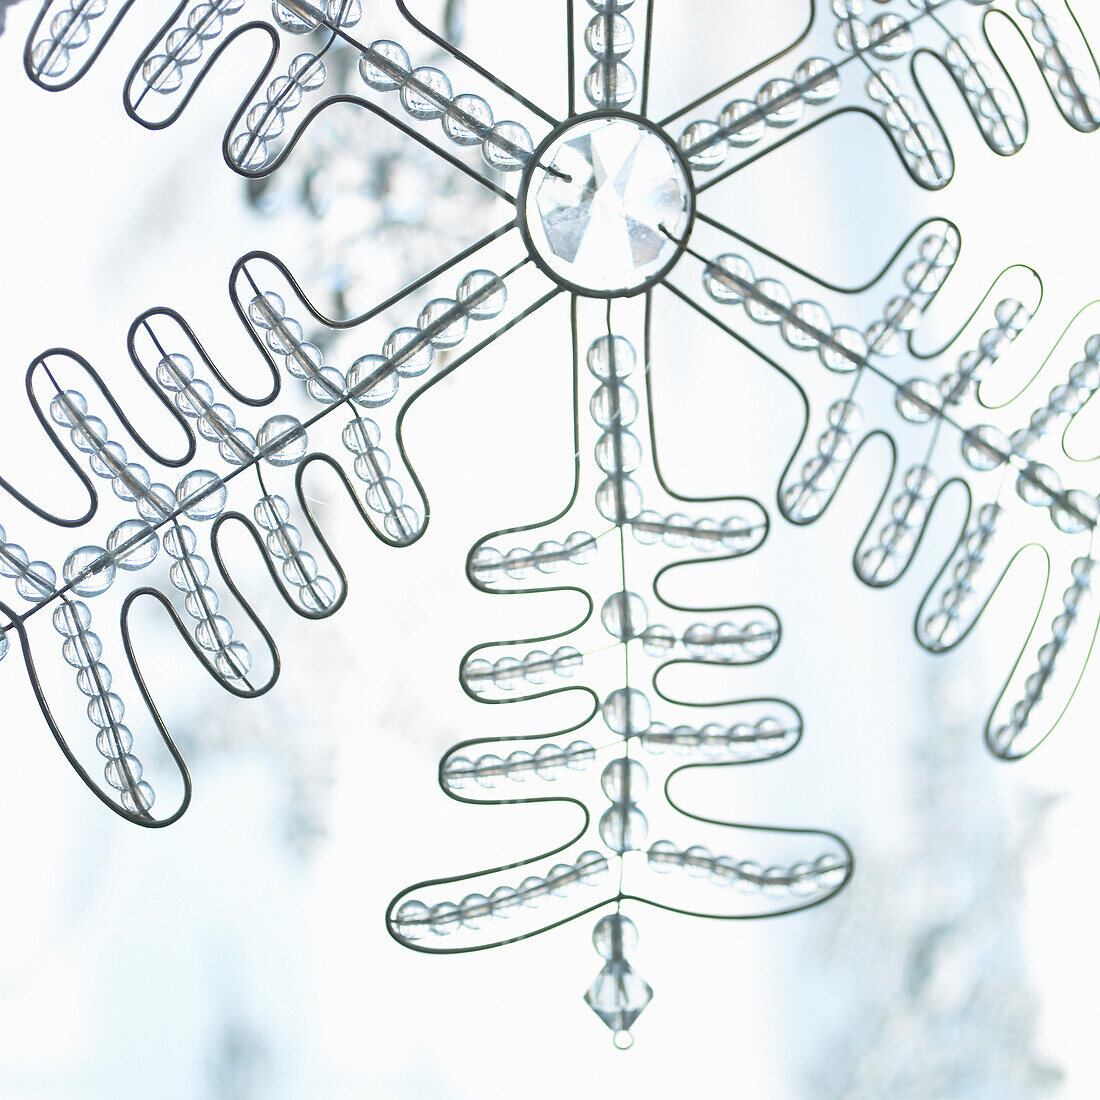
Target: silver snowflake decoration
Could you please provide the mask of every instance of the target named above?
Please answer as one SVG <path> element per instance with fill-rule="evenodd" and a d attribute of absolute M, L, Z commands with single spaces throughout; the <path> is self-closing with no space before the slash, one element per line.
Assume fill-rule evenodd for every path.
<path fill-rule="evenodd" d="M 239 695 L 263 692 L 278 671 L 278 654 L 223 563 L 218 536 L 228 523 L 245 526 L 287 602 L 306 618 L 330 614 L 343 602 L 346 581 L 301 488 L 305 469 L 322 463 L 337 475 L 366 522 L 393 547 L 422 537 L 430 509 L 401 438 L 410 402 L 536 313 L 557 311 L 569 328 L 578 413 L 574 495 L 556 518 L 483 539 L 467 561 L 470 581 L 487 591 L 539 592 L 544 574 L 575 572 L 591 612 L 553 636 L 477 647 L 462 664 L 463 686 L 477 698 L 534 700 L 567 689 L 588 699 L 588 717 L 566 730 L 458 745 L 440 764 L 443 790 L 468 802 L 564 801 L 578 808 L 578 829 L 550 850 L 507 866 L 419 884 L 395 898 L 387 917 L 393 936 L 419 951 L 471 951 L 525 938 L 599 910 L 593 941 L 603 963 L 585 998 L 623 1046 L 653 992 L 628 961 L 638 930 L 624 909 L 647 905 L 718 919 L 758 918 L 822 903 L 850 879 L 852 852 L 829 831 L 738 825 L 700 818 L 672 796 L 680 769 L 765 762 L 792 750 L 804 732 L 798 711 L 788 701 L 747 697 L 699 708 L 661 690 L 671 664 L 750 666 L 773 653 L 781 633 L 778 613 L 764 606 L 682 608 L 662 597 L 661 575 L 690 561 L 747 555 L 764 543 L 769 517 L 756 500 L 685 501 L 664 484 L 654 452 L 651 333 L 656 315 L 683 304 L 767 365 L 799 377 L 812 422 L 779 485 L 779 511 L 796 525 L 819 518 L 864 440 L 890 431 L 899 460 L 854 560 L 866 584 L 890 585 L 905 572 L 944 487 L 961 484 L 977 503 L 916 621 L 919 641 L 934 652 L 955 647 L 973 627 L 1006 562 L 1039 533 L 1064 560 L 1065 591 L 1051 599 L 1049 636 L 1035 630 L 990 719 L 989 745 L 1006 759 L 1029 752 L 1059 715 L 1055 668 L 1073 690 L 1097 626 L 1085 611 L 1099 507 L 1094 491 L 1065 486 L 1049 445 L 1100 385 L 1100 336 L 1036 406 L 1027 392 L 996 410 L 985 408 L 979 386 L 1036 310 L 1034 287 L 1012 275 L 942 352 L 919 355 L 911 341 L 963 247 L 957 227 L 939 218 L 918 228 L 871 283 L 847 291 L 788 264 L 715 216 L 711 190 L 757 160 L 848 111 L 873 118 L 917 186 L 936 192 L 953 178 L 954 154 L 915 71 L 918 55 L 939 57 L 989 148 L 1009 157 L 1027 140 L 1027 114 L 984 30 L 993 14 L 1016 24 L 1068 126 L 1089 133 L 1100 125 L 1097 69 L 1066 6 L 1023 0 L 841 0 L 810 5 L 805 33 L 777 55 L 662 118 L 648 109 L 657 0 L 590 0 L 587 21 L 565 0 L 567 112 L 558 118 L 433 31 L 398 0 L 402 39 L 371 37 L 359 0 L 276 0 L 273 25 L 254 23 L 252 0 L 207 0 L 180 4 L 130 71 L 123 94 L 127 113 L 152 130 L 171 125 L 229 43 L 242 34 L 269 39 L 269 57 L 225 129 L 223 156 L 248 179 L 273 172 L 325 111 L 348 102 L 380 118 L 508 206 L 506 221 L 366 313 L 332 318 L 275 257 L 257 252 L 241 259 L 230 278 L 234 305 L 270 370 L 271 386 L 258 394 L 236 389 L 178 315 L 153 310 L 131 333 L 131 358 L 190 440 L 183 455 L 166 455 L 134 431 L 96 372 L 73 353 L 49 352 L 33 365 L 29 385 L 41 422 L 75 471 L 74 449 L 139 514 L 68 557 L 60 573 L 6 541 L 0 555 L 29 609 L 2 608 L 37 683 L 29 633 L 51 617 L 87 705 L 107 776 L 100 785 L 62 734 L 40 688 L 44 712 L 75 767 L 109 805 L 140 824 L 163 824 L 182 813 L 190 786 L 140 672 L 125 624 L 136 596 L 158 599 L 216 680 Z M 151 563 L 163 546 L 183 609 L 150 584 L 122 595 L 126 661 L 161 738 L 148 738 L 181 795 L 154 819 L 150 759 L 138 755 L 91 624 L 90 604 Z M 45 88 L 68 87 L 86 71 L 129 6 L 109 15 L 107 0 L 50 0 L 33 28 L 25 59 L 31 77 Z M 186 469 L 174 489 L 131 462 L 84 394 L 59 376 L 81 371 L 152 462 Z M 313 409 L 303 418 L 281 406 L 254 430 L 241 426 L 251 408 L 275 403 L 283 371 L 301 382 Z M 360 88 L 332 95 L 327 59 L 340 42 L 356 51 Z M 211 519 L 222 596 L 191 523 Z M 198 437 L 219 453 L 218 470 L 190 468 Z M 227 591 L 239 605 L 246 642 L 218 603 Z M 385 334 L 372 322 L 405 307 L 408 322 Z M 79 526 L 97 512 L 89 477 L 79 473 L 92 499 L 85 516 L 44 518 Z M 249 507 L 231 512 L 227 493 L 249 483 Z M 290 470 L 293 489 L 279 494 L 264 479 Z M 289 57 L 276 48 L 298 36 L 310 47 Z"/>

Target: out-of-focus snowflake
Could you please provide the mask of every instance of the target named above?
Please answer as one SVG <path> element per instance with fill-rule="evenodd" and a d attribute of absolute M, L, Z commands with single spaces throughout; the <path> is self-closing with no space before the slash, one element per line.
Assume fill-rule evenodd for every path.
<path fill-rule="evenodd" d="M 858 900 L 833 906 L 819 942 L 813 943 L 814 967 L 826 975 L 832 994 L 844 1006 L 820 1056 L 812 1094 L 833 1100 L 922 1100 L 929 1096 L 951 1100 L 996 1096 L 1002 1100 L 1032 1100 L 1055 1090 L 1061 1075 L 1042 1061 L 1034 1047 L 1038 1002 L 1029 986 L 1020 916 L 1024 874 L 1029 855 L 1041 837 L 1049 803 L 1032 796 L 1007 807 L 979 769 L 967 737 L 968 688 L 963 676 L 940 672 L 930 679 L 928 715 L 910 749 L 908 834 L 905 842 L 887 854 L 867 858 Z"/>
<path fill-rule="evenodd" d="M 20 1 L 18 0 L 0 0 L 0 33 L 3 33 L 5 25 L 5 17 L 8 9 Z"/>
<path fill-rule="evenodd" d="M 459 171 L 370 113 L 352 110 L 333 113 L 306 131 L 294 154 L 281 171 L 245 181 L 249 202 L 267 216 L 304 216 L 307 223 L 304 275 L 311 285 L 328 288 L 332 297 L 322 306 L 337 317 L 348 312 L 347 291 L 354 287 L 359 294 L 376 283 L 381 272 L 400 283 L 411 282 L 445 255 L 459 251 L 475 233 L 479 237 L 492 229 L 495 203 L 491 192 L 471 187 Z M 359 91 L 358 50 L 340 39 L 325 54 L 330 91 L 351 95 Z M 455 45 L 461 44 L 464 0 L 447 0 L 440 15 L 444 39 Z M 425 58 L 433 64 L 445 59 L 442 50 Z M 500 175 L 483 166 L 487 177 Z"/>

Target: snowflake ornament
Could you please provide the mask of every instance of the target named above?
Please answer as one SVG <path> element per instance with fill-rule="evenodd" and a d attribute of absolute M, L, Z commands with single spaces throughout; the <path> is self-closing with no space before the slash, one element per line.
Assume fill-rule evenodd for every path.
<path fill-rule="evenodd" d="M 1009 157 L 1027 140 L 1027 113 L 986 32 L 990 19 L 1007 20 L 1027 43 L 1065 123 L 1083 133 L 1100 126 L 1099 73 L 1068 7 L 1026 0 L 843 0 L 811 4 L 804 32 L 780 53 L 661 119 L 648 110 L 656 0 L 597 0 L 565 2 L 567 113 L 557 118 L 434 32 L 398 0 L 402 40 L 373 37 L 359 0 L 277 0 L 273 25 L 251 21 L 251 0 L 181 3 L 127 76 L 125 110 L 150 130 L 171 125 L 224 51 L 241 35 L 267 36 L 269 57 L 227 125 L 222 155 L 241 176 L 260 179 L 280 166 L 323 111 L 343 102 L 380 118 L 511 207 L 510 219 L 364 315 L 332 319 L 272 255 L 246 255 L 231 274 L 232 303 L 266 364 L 272 384 L 258 395 L 233 386 L 179 315 L 153 310 L 131 330 L 131 355 L 145 382 L 187 435 L 182 454 L 165 455 L 134 430 L 96 371 L 73 353 L 49 352 L 33 364 L 28 385 L 38 418 L 90 494 L 85 515 L 43 517 L 77 527 L 96 514 L 96 496 L 72 449 L 139 514 L 68 557 L 60 575 L 6 541 L 0 556 L 30 610 L 4 608 L 56 737 L 84 780 L 118 813 L 146 826 L 176 819 L 190 796 L 186 770 L 157 714 L 129 640 L 128 611 L 139 595 L 158 600 L 214 679 L 236 695 L 258 694 L 273 683 L 279 656 L 220 553 L 225 526 L 244 527 L 287 603 L 306 618 L 331 614 L 343 601 L 347 583 L 301 488 L 307 468 L 326 467 L 382 542 L 405 547 L 423 535 L 430 509 L 402 442 L 402 420 L 413 400 L 536 312 L 567 302 L 578 413 L 575 493 L 557 518 L 483 539 L 467 560 L 470 582 L 490 592 L 534 593 L 543 574 L 574 572 L 590 612 L 558 635 L 476 647 L 462 663 L 462 686 L 476 698 L 534 700 L 565 689 L 588 699 L 588 716 L 565 731 L 465 742 L 443 757 L 439 782 L 457 800 L 493 804 L 560 800 L 577 807 L 577 831 L 550 851 L 506 867 L 422 883 L 395 897 L 386 917 L 392 935 L 415 950 L 446 952 L 491 948 L 600 911 L 593 942 L 603 963 L 585 998 L 623 1046 L 653 992 L 628 961 L 638 931 L 627 911 L 643 904 L 725 920 L 803 910 L 836 894 L 853 872 L 849 847 L 827 830 L 765 828 L 703 819 L 674 798 L 680 770 L 767 761 L 792 750 L 803 733 L 799 712 L 786 700 L 742 698 L 699 708 L 662 688 L 671 665 L 749 665 L 767 658 L 780 640 L 779 616 L 769 607 L 683 608 L 662 596 L 662 575 L 689 562 L 752 553 L 767 534 L 766 510 L 752 499 L 686 503 L 663 483 L 654 451 L 651 332 L 654 312 L 681 303 L 801 385 L 811 420 L 779 486 L 779 511 L 797 525 L 820 517 L 860 447 L 886 435 L 894 452 L 894 475 L 854 556 L 856 572 L 870 586 L 890 585 L 904 574 L 934 510 L 949 491 L 966 495 L 968 510 L 957 544 L 917 615 L 918 640 L 934 652 L 960 644 L 1036 524 L 1068 587 L 1049 599 L 1049 636 L 1036 629 L 994 709 L 986 738 L 1000 757 L 1023 756 L 1055 721 L 1091 647 L 1096 621 L 1085 612 L 1098 507 L 1094 493 L 1063 485 L 1050 445 L 1100 384 L 1100 337 L 1067 372 L 1062 346 L 1015 403 L 989 409 L 978 384 L 1011 346 L 1038 304 L 1033 272 L 1010 270 L 950 345 L 929 355 L 913 342 L 926 312 L 945 284 L 963 242 L 949 220 L 926 222 L 868 285 L 846 290 L 812 277 L 721 223 L 708 192 L 753 162 L 846 112 L 873 118 L 914 182 L 930 192 L 946 187 L 955 170 L 953 151 L 919 77 L 926 59 L 947 70 L 988 147 Z M 102 50 L 130 4 L 109 15 L 107 0 L 50 0 L 34 25 L 25 54 L 30 77 L 50 90 L 73 85 Z M 132 745 L 89 610 L 108 592 L 120 599 L 126 662 L 153 722 L 152 746 L 179 795 L 155 818 L 148 762 Z M 50 617 L 77 678 L 107 771 L 101 784 L 60 732 L 32 661 L 30 632 Z M 107 405 L 151 462 L 187 471 L 172 489 L 132 462 L 98 416 Z M 359 91 L 330 93 L 326 60 L 341 42 L 358 53 Z M 163 547 L 184 614 L 161 588 L 111 585 L 148 567 Z M 301 382 L 313 410 L 304 419 L 279 405 L 281 369 Z M 211 519 L 213 576 L 191 524 Z M 198 443 L 219 451 L 218 470 L 190 469 Z M 406 308 L 408 323 L 377 339 L 375 319 Z M 253 431 L 237 424 L 254 407 L 273 413 Z M 249 642 L 218 608 L 228 592 Z M 279 48 L 299 36 L 312 47 L 286 61 Z M 249 484 L 248 508 L 229 511 L 228 496 Z M 82 372 L 97 404 L 60 377 Z M 295 484 L 281 494 L 266 483 L 275 470 Z M 416 388 L 395 413 L 403 379 Z M 422 62 L 444 53 L 448 71 Z"/>

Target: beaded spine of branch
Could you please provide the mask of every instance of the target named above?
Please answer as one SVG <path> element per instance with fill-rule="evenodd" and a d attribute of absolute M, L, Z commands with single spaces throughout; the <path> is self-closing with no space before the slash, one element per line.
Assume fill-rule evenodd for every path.
<path fill-rule="evenodd" d="M 550 522 L 496 532 L 473 547 L 466 568 L 472 584 L 487 592 L 533 599 L 540 592 L 576 592 L 585 610 L 579 621 L 559 635 L 475 646 L 461 663 L 461 680 L 468 694 L 487 703 L 518 703 L 525 730 L 539 724 L 535 701 L 565 693 L 576 699 L 577 722 L 556 732 L 464 741 L 445 756 L 439 768 L 443 791 L 460 801 L 498 806 L 559 800 L 578 807 L 577 832 L 551 851 L 479 873 L 420 883 L 401 894 L 390 906 L 389 927 L 399 941 L 424 952 L 472 951 L 523 939 L 600 910 L 592 938 L 603 963 L 585 999 L 622 1045 L 653 993 L 628 960 L 639 933 L 628 912 L 641 904 L 720 919 L 764 917 L 821 903 L 841 888 L 851 875 L 852 855 L 842 840 L 829 832 L 725 824 L 688 811 L 675 799 L 675 776 L 684 769 L 719 768 L 775 760 L 794 750 L 802 735 L 802 716 L 792 704 L 776 698 L 740 698 L 705 706 L 664 681 L 707 668 L 744 668 L 768 659 L 780 641 L 779 616 L 768 606 L 744 605 L 713 609 L 681 606 L 661 594 L 671 571 L 749 555 L 762 546 L 769 526 L 762 506 L 748 498 L 689 500 L 667 488 L 655 459 L 649 368 L 650 302 L 640 299 L 602 304 L 577 296 L 571 300 L 577 465 L 570 504 Z"/>

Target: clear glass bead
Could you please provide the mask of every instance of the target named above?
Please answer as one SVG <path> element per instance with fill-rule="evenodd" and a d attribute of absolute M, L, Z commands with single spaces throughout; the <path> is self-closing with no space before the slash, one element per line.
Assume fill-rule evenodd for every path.
<path fill-rule="evenodd" d="M 116 695 L 111 693 L 104 693 L 91 699 L 87 705 L 87 715 L 92 724 L 98 727 L 109 726 L 114 723 L 121 722 L 125 712 L 123 701 Z"/>
<path fill-rule="evenodd" d="M 863 334 L 856 329 L 846 326 L 838 326 L 833 329 L 830 341 L 822 343 L 819 353 L 822 362 L 828 369 L 842 373 L 849 372 L 865 364 L 868 353 L 868 344 Z"/>
<path fill-rule="evenodd" d="M 1011 445 L 1006 435 L 998 429 L 990 425 L 978 425 L 966 432 L 961 442 L 961 452 L 964 459 L 970 467 L 976 470 L 987 471 L 997 469 L 1006 462 L 1011 452 Z"/>
<path fill-rule="evenodd" d="M 611 382 L 601 385 L 592 396 L 589 406 L 590 413 L 593 419 L 601 428 L 628 427 L 636 421 L 639 410 L 638 398 L 632 389 L 624 384 Z"/>
<path fill-rule="evenodd" d="M 409 377 L 423 375 L 434 363 L 434 349 L 431 341 L 425 338 L 418 328 L 404 327 L 394 331 L 387 340 L 383 348 L 383 356 L 391 361 L 400 375 Z"/>
<path fill-rule="evenodd" d="M 624 475 L 606 479 L 598 486 L 595 499 L 597 508 L 603 517 L 616 524 L 628 522 L 636 517 L 642 510 L 642 493 L 640 487 L 628 476 Z"/>
<path fill-rule="evenodd" d="M 601 61 L 592 65 L 585 77 L 584 86 L 585 96 L 593 106 L 605 109 L 623 109 L 631 102 L 637 91 L 637 80 L 631 68 L 622 61 Z"/>
<path fill-rule="evenodd" d="M 616 15 L 597 15 L 589 23 L 585 31 L 585 44 L 587 49 L 594 57 L 606 59 L 610 58 L 617 59 L 625 56 L 634 45 L 634 30 L 628 19 Z"/>
<path fill-rule="evenodd" d="M 96 747 L 100 754 L 109 759 L 116 759 L 129 753 L 133 743 L 132 733 L 126 726 L 116 723 L 113 727 L 109 726 L 99 730 L 96 739 Z"/>
<path fill-rule="evenodd" d="M 489 167 L 506 172 L 519 170 L 526 164 L 533 150 L 534 145 L 528 130 L 518 122 L 504 121 L 495 124 L 483 142 L 481 148 L 483 159 Z"/>
<path fill-rule="evenodd" d="M 746 259 L 735 255 L 723 255 L 718 257 L 705 267 L 703 278 L 704 289 L 716 301 L 723 304 L 739 304 L 745 300 L 746 293 L 754 286 L 754 272 Z"/>
<path fill-rule="evenodd" d="M 659 657 L 667 655 L 674 648 L 676 641 L 675 635 L 670 628 L 660 625 L 650 625 L 641 636 L 643 647 L 648 656 Z"/>
<path fill-rule="evenodd" d="M 402 86 L 410 73 L 411 67 L 409 56 L 402 46 L 395 42 L 387 40 L 379 40 L 372 43 L 368 50 L 359 58 L 358 67 L 361 78 L 372 88 L 379 91 L 392 91 Z"/>
<path fill-rule="evenodd" d="M 142 766 L 138 758 L 130 754 L 124 754 L 117 758 L 110 759 L 104 769 L 105 778 L 110 785 L 119 790 L 123 790 L 132 783 L 140 782 L 142 775 Z"/>
<path fill-rule="evenodd" d="M 190 519 L 202 521 L 216 518 L 224 510 L 227 498 L 227 486 L 213 471 L 197 470 L 186 475 L 179 483 L 176 490 L 176 499 Z"/>
<path fill-rule="evenodd" d="M 142 78 L 146 85 L 154 91 L 161 94 L 169 94 L 178 90 L 182 84 L 183 78 L 183 69 L 179 62 L 164 54 L 157 54 L 148 58 L 142 66 L 141 71 Z"/>
<path fill-rule="evenodd" d="M 141 517 L 148 520 L 153 524 L 158 524 L 173 514 L 176 509 L 176 494 L 167 485 L 158 484 L 150 485 L 138 499 L 138 510 Z"/>
<path fill-rule="evenodd" d="M 633 921 L 617 912 L 603 917 L 597 922 L 593 931 L 593 945 L 598 954 L 603 958 L 623 957 L 633 953 L 637 946 L 639 938 L 637 929 Z"/>
<path fill-rule="evenodd" d="M 719 124 L 730 146 L 737 148 L 749 148 L 762 138 L 766 131 L 767 123 L 763 114 L 755 102 L 745 99 L 736 99 L 726 105 L 719 116 Z"/>
<path fill-rule="evenodd" d="M 590 345 L 586 357 L 587 366 L 593 375 L 602 380 L 614 378 L 624 379 L 632 373 L 636 365 L 636 353 L 632 344 L 624 337 L 616 335 L 605 335 L 598 338 Z"/>
<path fill-rule="evenodd" d="M 288 76 L 304 90 L 316 90 L 324 84 L 327 75 L 325 65 L 319 56 L 307 53 L 303 53 L 295 57 L 291 62 L 288 69 Z"/>
<path fill-rule="evenodd" d="M 648 611 L 646 603 L 642 597 L 633 592 L 621 591 L 608 596 L 601 609 L 601 621 L 605 629 L 614 637 L 622 641 L 628 641 L 643 634 L 648 624 Z"/>
<path fill-rule="evenodd" d="M 703 171 L 712 170 L 720 166 L 725 160 L 729 151 L 729 141 L 724 137 L 718 124 L 709 120 L 698 120 L 688 125 L 684 130 L 679 140 L 680 148 L 692 168 Z"/>
<path fill-rule="evenodd" d="M 316 15 L 302 6 L 286 7 L 277 0 L 272 1 L 272 15 L 277 25 L 291 34 L 304 34 L 314 30 L 321 24 L 321 12 L 317 11 Z"/>
<path fill-rule="evenodd" d="M 427 65 L 414 70 L 401 86 L 401 102 L 406 111 L 414 118 L 421 121 L 440 118 L 452 97 L 452 89 L 449 79 L 441 70 Z"/>
<path fill-rule="evenodd" d="M 823 58 L 810 58 L 800 64 L 795 71 L 794 78 L 804 100 L 808 103 L 817 105 L 830 101 L 839 93 L 840 83 L 838 70 L 831 62 Z"/>
<path fill-rule="evenodd" d="M 507 290 L 502 280 L 493 272 L 485 270 L 476 270 L 467 274 L 459 284 L 456 297 L 471 318 L 479 320 L 490 319 L 499 315 L 504 309 L 507 299 Z"/>
<path fill-rule="evenodd" d="M 62 655 L 66 662 L 75 668 L 84 668 L 97 661 L 102 653 L 102 641 L 94 632 L 84 629 L 64 642 L 62 648 Z"/>
<path fill-rule="evenodd" d="M 650 845 L 647 854 L 647 861 L 650 868 L 658 873 L 665 874 L 669 873 L 678 863 L 679 851 L 675 844 L 667 840 L 659 840 Z"/>
<path fill-rule="evenodd" d="M 601 776 L 601 786 L 607 798 L 614 802 L 635 802 L 643 796 L 648 788 L 648 773 L 641 763 L 631 758 L 621 757 L 608 763 Z"/>
<path fill-rule="evenodd" d="M 599 833 L 602 841 L 611 851 L 620 852 L 639 849 L 644 843 L 648 832 L 648 822 L 645 816 L 636 806 L 619 804 L 611 807 L 602 815 L 599 824 Z"/>
<path fill-rule="evenodd" d="M 355 360 L 348 372 L 346 380 L 348 389 L 353 395 L 352 399 L 358 405 L 365 408 L 379 407 L 389 402 L 398 391 L 400 376 L 385 357 L 377 355 L 367 355 Z"/>
<path fill-rule="evenodd" d="M 286 466 L 296 464 L 304 455 L 308 445 L 307 433 L 297 418 L 286 414 L 281 414 L 269 418 L 262 426 L 256 436 L 258 446 L 264 458 L 273 466 Z"/>
<path fill-rule="evenodd" d="M 484 139 L 493 126 L 494 118 L 492 110 L 488 103 L 480 96 L 469 94 L 464 94 L 456 97 L 443 115 L 442 126 L 448 137 L 457 144 L 465 146 L 478 144 Z"/>
<path fill-rule="evenodd" d="M 66 599 L 57 605 L 52 615 L 53 626 L 57 633 L 64 637 L 74 637 L 80 635 L 90 626 L 91 618 L 90 610 L 86 604 L 79 600 Z"/>
<path fill-rule="evenodd" d="M 417 900 L 411 900 L 405 902 L 399 907 L 394 916 L 394 928 L 398 935 L 407 940 L 412 941 L 422 939 L 430 930 L 430 911 L 427 905 Z"/>
<path fill-rule="evenodd" d="M 897 392 L 895 402 L 898 412 L 905 420 L 915 423 L 925 423 L 939 412 L 941 403 L 939 392 L 936 386 L 926 379 L 914 378 L 905 383 Z"/>
<path fill-rule="evenodd" d="M 126 570 L 135 571 L 145 568 L 155 560 L 160 546 L 156 533 L 148 523 L 136 519 L 122 522 L 113 529 L 107 540 L 107 547 L 111 552 L 118 567 Z"/>
<path fill-rule="evenodd" d="M 757 107 L 764 113 L 768 125 L 777 128 L 786 128 L 798 122 L 802 116 L 804 109 L 804 102 L 793 83 L 789 80 L 778 79 L 767 82 L 760 90 L 756 98 Z"/>
<path fill-rule="evenodd" d="M 1062 532 L 1072 534 L 1094 529 L 1100 516 L 1100 507 L 1095 496 L 1080 490 L 1071 490 L 1065 494 L 1064 498 L 1055 501 L 1050 508 L 1051 521 Z"/>
<path fill-rule="evenodd" d="M 56 573 L 48 563 L 41 561 L 31 561 L 21 575 L 16 578 L 15 587 L 19 594 L 29 602 L 37 602 L 53 594 L 56 588 Z"/>
<path fill-rule="evenodd" d="M 643 455 L 642 444 L 631 432 L 625 430 L 615 433 L 604 433 L 597 442 L 594 452 L 597 464 L 604 472 L 611 474 L 619 472 L 628 473 L 637 469 L 641 463 Z"/>
<path fill-rule="evenodd" d="M 1028 504 L 1038 507 L 1048 507 L 1062 490 L 1061 480 L 1057 472 L 1047 465 L 1032 462 L 1018 474 L 1016 485 L 1016 490 L 1019 497 Z"/>
<path fill-rule="evenodd" d="M 149 783 L 143 780 L 121 792 L 120 798 L 124 808 L 133 813 L 145 813 L 153 806 L 155 799 L 154 791 Z"/>
<path fill-rule="evenodd" d="M 467 314 L 460 309 L 454 300 L 443 298 L 431 300 L 422 310 L 418 319 L 418 326 L 430 339 L 435 348 L 444 349 L 452 347 L 460 343 L 466 335 L 468 324 Z"/>
<path fill-rule="evenodd" d="M 639 690 L 632 688 L 620 688 L 611 692 L 606 698 L 601 709 L 602 716 L 605 723 L 611 731 L 626 737 L 644 733 L 651 725 L 651 710 L 648 698 Z"/>
<path fill-rule="evenodd" d="M 101 594 L 109 589 L 115 578 L 116 572 L 116 565 L 105 549 L 95 546 L 83 546 L 72 552 L 67 559 L 63 567 L 63 577 L 77 595 L 90 598 Z M 91 568 L 96 567 L 84 576 L 80 575 Z"/>

